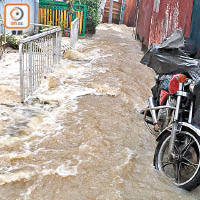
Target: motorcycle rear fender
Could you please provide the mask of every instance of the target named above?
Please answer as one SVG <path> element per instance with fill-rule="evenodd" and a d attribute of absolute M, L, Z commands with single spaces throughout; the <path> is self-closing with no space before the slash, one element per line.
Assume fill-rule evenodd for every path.
<path fill-rule="evenodd" d="M 187 131 L 195 133 L 200 137 L 200 127 L 198 127 L 194 125 L 184 122 L 179 122 L 178 124 L 178 128 L 179 127 L 181 131 Z M 159 135 L 156 140 L 157 142 L 161 140 L 160 139 L 166 134 L 169 133 L 171 128 L 173 127 L 171 126 L 168 127 L 162 131 Z"/>

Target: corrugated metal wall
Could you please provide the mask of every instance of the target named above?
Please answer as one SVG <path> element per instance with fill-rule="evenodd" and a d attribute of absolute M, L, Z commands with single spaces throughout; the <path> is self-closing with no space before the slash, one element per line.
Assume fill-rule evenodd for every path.
<path fill-rule="evenodd" d="M 137 27 L 137 35 L 141 41 L 145 46 L 148 46 L 149 42 L 149 37 L 151 21 L 152 12 L 154 4 L 154 0 L 141 0 L 140 2 L 138 18 Z"/>
<path fill-rule="evenodd" d="M 154 43 L 160 43 L 164 38 L 169 36 L 170 35 L 176 30 L 181 27 L 186 37 L 189 37 L 190 34 L 191 20 L 193 5 L 193 0 L 155 0 L 152 14 L 151 23 L 150 29 L 149 44 L 150 45 Z"/>
<path fill-rule="evenodd" d="M 135 27 L 136 15 L 137 10 L 136 7 L 137 0 L 126 0 L 124 15 L 124 19 L 123 23 L 127 25 L 127 26 L 134 27 Z"/>
<path fill-rule="evenodd" d="M 193 0 L 141 0 L 140 4 L 137 30 L 137 34 L 144 45 L 147 47 L 154 43 L 159 43 L 166 37 L 173 33 L 177 28 L 182 28 L 185 36 L 189 38 L 191 27 L 191 19 L 193 7 Z M 200 0 L 195 0 L 198 1 Z M 198 11 L 199 12 L 200 8 Z"/>
<path fill-rule="evenodd" d="M 200 1 L 198 0 L 194 0 L 194 5 L 193 9 L 192 22 L 191 35 L 191 39 L 194 40 L 196 45 L 197 45 L 198 49 L 200 49 Z"/>

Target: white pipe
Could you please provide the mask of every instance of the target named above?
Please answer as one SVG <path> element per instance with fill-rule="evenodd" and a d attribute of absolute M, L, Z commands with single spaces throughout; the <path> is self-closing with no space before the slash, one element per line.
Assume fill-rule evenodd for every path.
<path fill-rule="evenodd" d="M 113 4 L 113 0 L 110 0 L 110 5 L 109 14 L 108 23 L 112 23 L 112 16 Z"/>

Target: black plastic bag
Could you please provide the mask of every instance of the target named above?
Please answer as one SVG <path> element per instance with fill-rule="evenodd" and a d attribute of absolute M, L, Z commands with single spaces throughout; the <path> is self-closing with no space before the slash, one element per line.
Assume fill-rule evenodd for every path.
<path fill-rule="evenodd" d="M 164 75 L 171 75 L 179 73 L 183 73 L 185 74 L 194 80 L 195 84 L 194 94 L 196 98 L 195 103 L 195 111 L 200 112 L 200 59 L 194 59 L 188 55 L 193 55 L 196 53 L 196 49 L 189 40 L 184 40 L 183 31 L 179 29 L 169 37 L 163 40 L 162 44 L 155 44 L 148 50 L 144 56 L 141 61 L 142 64 L 146 65 L 151 68 L 161 77 Z M 195 123 L 200 125 L 200 117 L 195 117 Z M 196 113 L 195 112 L 195 116 L 200 116 L 200 114 Z"/>
<path fill-rule="evenodd" d="M 188 74 L 197 84 L 200 80 L 200 60 L 192 58 L 188 56 L 189 52 L 185 53 L 182 49 L 184 49 L 184 39 L 182 31 L 179 29 L 168 38 L 167 38 L 160 44 L 155 44 L 148 50 L 144 56 L 141 61 L 141 63 L 146 65 L 151 68 L 158 74 L 170 74 L 183 73 Z"/>

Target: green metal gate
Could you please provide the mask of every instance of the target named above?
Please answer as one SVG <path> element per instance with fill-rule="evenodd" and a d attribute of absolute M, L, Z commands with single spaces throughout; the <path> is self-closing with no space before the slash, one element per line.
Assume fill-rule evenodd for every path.
<path fill-rule="evenodd" d="M 39 23 L 42 24 L 48 25 L 61 26 L 62 29 L 66 29 L 71 27 L 71 23 L 74 19 L 79 18 L 80 18 L 80 25 L 79 34 L 80 36 L 84 36 L 86 31 L 86 25 L 87 11 L 87 7 L 86 5 L 78 4 L 73 4 L 73 9 L 71 12 L 69 5 L 65 2 L 61 2 L 50 0 L 40 0 L 39 5 Z"/>

